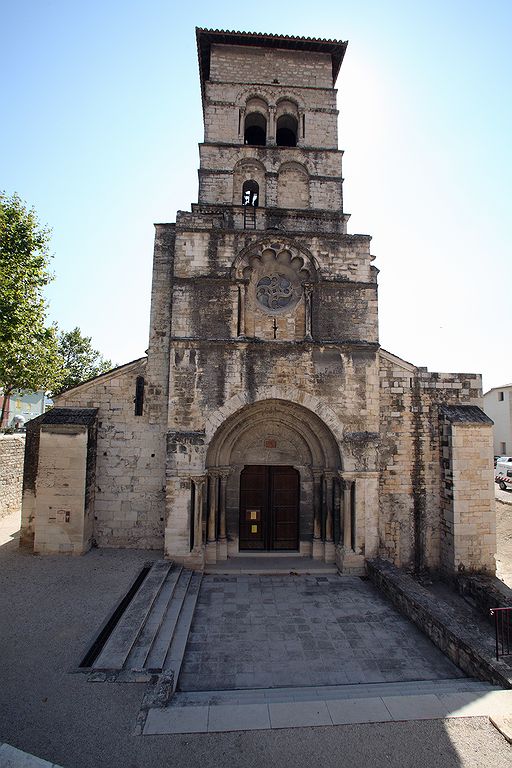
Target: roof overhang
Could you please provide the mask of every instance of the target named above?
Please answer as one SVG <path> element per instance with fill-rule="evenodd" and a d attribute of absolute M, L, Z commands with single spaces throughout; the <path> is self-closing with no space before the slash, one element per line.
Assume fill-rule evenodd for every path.
<path fill-rule="evenodd" d="M 243 45 L 268 48 L 322 53 L 331 55 L 333 86 L 337 78 L 345 53 L 348 42 L 344 41 L 302 37 L 293 37 L 263 33 L 245 32 L 196 28 L 196 35 L 198 54 L 201 85 L 201 91 L 204 99 L 205 82 L 209 79 L 210 69 L 210 54 L 212 44 L 237 45 Z"/>

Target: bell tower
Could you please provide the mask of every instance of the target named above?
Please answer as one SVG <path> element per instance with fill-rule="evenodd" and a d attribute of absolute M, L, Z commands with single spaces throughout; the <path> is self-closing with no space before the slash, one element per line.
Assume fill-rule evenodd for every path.
<path fill-rule="evenodd" d="M 372 265 L 368 235 L 347 235 L 342 190 L 342 153 L 338 148 L 335 82 L 346 50 L 346 42 L 198 29 L 197 40 L 204 123 L 204 141 L 200 144 L 199 195 L 190 212 L 178 211 L 175 225 L 157 225 L 150 346 L 148 358 L 148 405 L 157 423 L 167 414 L 165 543 L 168 557 L 197 565 L 233 557 L 245 549 L 286 549 L 354 570 L 361 569 L 364 555 L 375 551 L 375 528 L 366 532 L 364 507 L 378 509 L 375 442 L 378 431 L 378 354 L 376 270 Z"/>
<path fill-rule="evenodd" d="M 344 42 L 196 29 L 205 133 L 200 149 L 199 203 L 232 207 L 235 224 L 247 228 L 268 229 L 280 218 L 279 211 L 286 209 L 334 214 L 331 231 L 344 231 L 341 160 L 343 155 L 338 149 L 336 92 L 334 85 L 348 44 Z M 245 206 L 261 209 L 245 212 L 239 209 Z"/>

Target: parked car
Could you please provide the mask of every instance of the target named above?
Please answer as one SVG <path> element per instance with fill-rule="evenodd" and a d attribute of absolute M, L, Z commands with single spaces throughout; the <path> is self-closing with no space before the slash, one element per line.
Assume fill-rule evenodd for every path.
<path fill-rule="evenodd" d="M 502 456 L 497 459 L 495 467 L 495 481 L 499 486 L 501 490 L 512 490 L 512 457 L 508 456 Z"/>

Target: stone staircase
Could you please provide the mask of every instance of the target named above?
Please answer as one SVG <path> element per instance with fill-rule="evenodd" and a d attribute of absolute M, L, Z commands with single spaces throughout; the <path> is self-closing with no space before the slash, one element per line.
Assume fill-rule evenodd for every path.
<path fill-rule="evenodd" d="M 176 686 L 202 579 L 202 574 L 185 569 L 168 561 L 158 561 L 152 567 L 90 668 L 89 680 L 96 681 L 108 679 L 123 682 L 146 682 L 154 675 L 164 673 L 172 676 L 172 692 Z"/>

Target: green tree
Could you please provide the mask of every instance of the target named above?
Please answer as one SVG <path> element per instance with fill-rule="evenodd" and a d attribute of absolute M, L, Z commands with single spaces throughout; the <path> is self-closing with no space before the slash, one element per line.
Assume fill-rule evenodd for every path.
<path fill-rule="evenodd" d="M 0 421 L 2 423 L 8 398 L 13 391 L 36 391 L 40 389 L 51 389 L 58 386 L 63 374 L 62 360 L 58 352 L 56 328 L 47 326 L 47 307 L 42 293 L 44 288 L 53 278 L 49 270 L 49 246 L 50 230 L 40 225 L 34 210 L 29 210 L 17 194 L 10 196 L 0 192 L 0 384 L 4 397 Z"/>
<path fill-rule="evenodd" d="M 113 368 L 111 361 L 103 359 L 99 352 L 92 347 L 92 338 L 83 336 L 80 330 L 77 326 L 71 331 L 59 333 L 58 350 L 63 360 L 64 370 L 64 375 L 60 384 L 52 393 L 55 395 L 103 373 Z"/>

